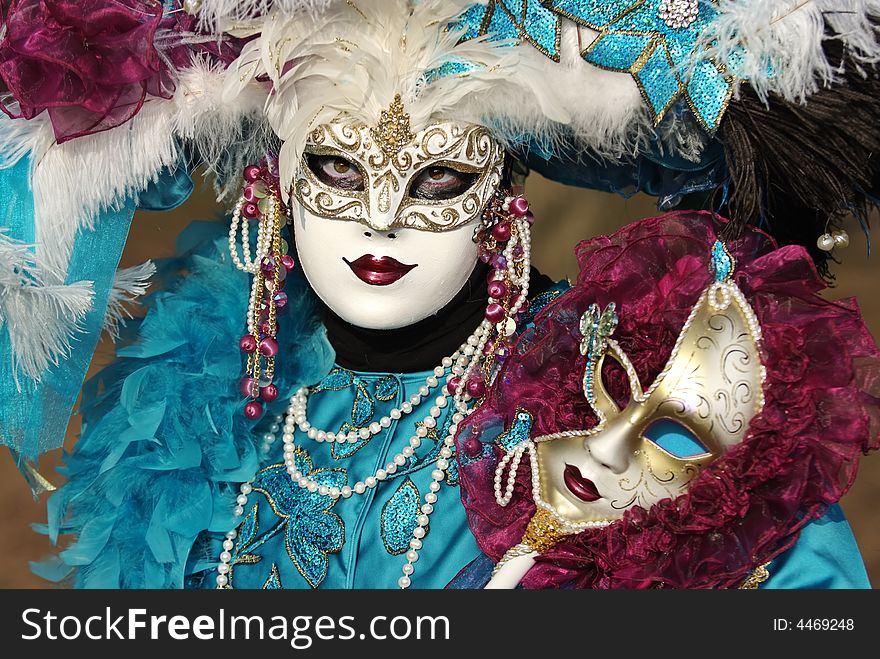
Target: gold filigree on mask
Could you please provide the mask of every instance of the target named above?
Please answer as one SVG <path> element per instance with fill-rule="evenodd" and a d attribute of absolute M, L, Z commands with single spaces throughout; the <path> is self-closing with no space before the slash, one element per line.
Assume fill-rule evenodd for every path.
<path fill-rule="evenodd" d="M 396 142 L 395 149 L 388 149 L 387 132 L 369 128 L 365 124 L 340 116 L 337 120 L 317 126 L 310 135 L 298 176 L 293 187 L 295 198 L 306 212 L 326 219 L 355 221 L 380 231 L 408 228 L 434 232 L 453 230 L 477 220 L 501 182 L 505 151 L 484 126 L 450 121 L 437 122 L 410 136 L 407 142 Z M 446 167 L 478 176 L 471 186 L 454 199 L 426 199 L 409 196 L 411 181 L 427 167 Z M 348 160 L 362 172 L 365 182 L 362 190 L 347 190 L 324 183 L 308 167 L 307 155 L 337 156 Z"/>
<path fill-rule="evenodd" d="M 764 403 L 761 390 L 764 373 L 759 354 L 760 331 L 750 306 L 733 283 L 723 283 L 731 297 L 723 309 L 716 303 L 717 284 L 703 292 L 681 332 L 666 365 L 649 389 L 644 392 L 632 364 L 617 342 L 605 337 L 603 351 L 588 361 L 584 392 L 602 422 L 591 430 L 561 438 L 550 436 L 535 439 L 539 477 L 538 499 L 563 520 L 576 526 L 590 522 L 615 521 L 631 504 L 648 508 L 662 498 L 675 498 L 685 491 L 690 480 L 703 468 L 744 437 L 748 424 Z M 646 431 L 657 421 L 670 421 L 686 435 L 697 438 L 706 451 L 690 456 L 678 456 L 647 437 Z M 604 386 L 601 374 L 604 362 L 609 356 L 619 362 L 628 374 L 631 390 L 630 403 L 620 410 Z M 584 501 L 568 483 L 581 478 L 593 485 L 599 494 L 594 501 Z"/>
<path fill-rule="evenodd" d="M 400 94 L 396 94 L 390 105 L 388 110 L 383 110 L 377 126 L 370 129 L 371 134 L 381 150 L 389 157 L 394 156 L 414 137 L 410 127 L 410 116 L 405 112 Z"/>
<path fill-rule="evenodd" d="M 724 451 L 743 440 L 750 422 L 762 409 L 765 369 L 760 360 L 761 329 L 753 310 L 732 279 L 735 261 L 720 241 L 713 246 L 712 267 L 716 280 L 704 290 L 683 326 L 665 367 L 645 392 L 632 363 L 612 335 L 618 324 L 614 304 L 602 311 L 595 304 L 582 316 L 580 328 L 584 338 L 580 348 L 587 361 L 583 383 L 584 395 L 600 421 L 591 429 L 566 431 L 530 438 L 533 416 L 520 407 L 516 424 L 498 438 L 506 452 L 495 470 L 495 495 L 498 505 L 508 505 L 521 458 L 528 452 L 531 467 L 533 499 L 537 507 L 520 543 L 508 550 L 493 570 L 493 581 L 515 559 L 549 551 L 564 537 L 591 528 L 602 528 L 620 519 L 626 509 L 636 504 L 647 509 L 664 498 L 675 498 L 685 493 L 691 480 Z M 675 454 L 648 436 L 653 422 L 672 422 L 698 440 L 705 452 Z M 606 356 L 614 359 L 625 369 L 630 385 L 630 402 L 621 410 L 603 384 L 602 369 Z M 765 564 L 755 569 L 741 588 L 756 588 L 769 577 Z"/>

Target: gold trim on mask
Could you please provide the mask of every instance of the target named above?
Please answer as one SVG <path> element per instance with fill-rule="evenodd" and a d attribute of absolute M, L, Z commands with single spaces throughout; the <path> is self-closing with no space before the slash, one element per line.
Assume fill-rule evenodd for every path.
<path fill-rule="evenodd" d="M 311 132 L 293 188 L 294 196 L 303 210 L 325 219 L 356 221 L 372 229 L 382 231 L 406 228 L 435 232 L 453 230 L 477 220 L 501 182 L 505 154 L 502 145 L 493 138 L 489 130 L 482 126 L 449 121 L 437 121 L 390 150 L 388 141 L 365 124 L 341 116 L 332 122 L 319 125 Z M 446 167 L 478 175 L 472 186 L 454 198 L 441 200 L 422 199 L 409 196 L 411 181 L 427 167 Z M 337 156 L 351 162 L 364 175 L 363 190 L 346 190 L 323 183 L 308 166 L 308 154 Z"/>
<path fill-rule="evenodd" d="M 562 529 L 552 514 L 542 508 L 538 508 L 529 523 L 521 541 L 539 553 L 544 553 L 550 550 L 564 538 L 568 533 Z"/>
<path fill-rule="evenodd" d="M 769 578 L 770 574 L 767 567 L 770 563 L 766 563 L 757 567 L 756 567 L 737 589 L 758 589 L 762 583 L 766 582 Z"/>
<path fill-rule="evenodd" d="M 536 497 L 570 524 L 616 520 L 632 504 L 647 508 L 662 498 L 680 496 L 700 470 L 744 438 L 749 422 L 763 407 L 762 385 L 764 376 L 759 350 L 760 335 L 751 308 L 733 284 L 724 284 L 731 298 L 724 309 L 717 302 L 718 290 L 715 283 L 701 295 L 680 334 L 668 362 L 651 386 L 644 392 L 630 360 L 614 339 L 604 338 L 601 354 L 591 356 L 585 378 L 585 394 L 601 421 L 595 428 L 563 438 L 549 436 L 535 439 L 539 479 Z M 697 438 L 707 450 L 700 454 L 677 457 L 645 435 L 654 422 L 671 421 Z M 628 373 L 631 390 L 630 403 L 620 410 L 605 388 L 601 373 L 606 356 L 618 361 Z M 597 501 L 583 502 L 567 487 L 563 474 L 570 464 L 580 469 L 583 477 L 592 480 L 602 496 Z M 607 455 L 593 456 L 601 444 L 619 460 L 618 473 L 602 463 Z"/>

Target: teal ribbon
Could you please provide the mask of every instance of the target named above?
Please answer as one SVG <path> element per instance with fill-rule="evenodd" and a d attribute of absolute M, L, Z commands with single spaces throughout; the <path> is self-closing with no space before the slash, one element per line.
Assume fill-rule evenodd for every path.
<path fill-rule="evenodd" d="M 5 324 L 0 330 L 0 443 L 10 448 L 17 463 L 24 474 L 32 474 L 32 468 L 26 462 L 36 458 L 42 453 L 62 446 L 71 414 L 101 333 L 109 296 L 135 208 L 134 199 L 128 199 L 116 209 L 103 212 L 95 221 L 96 231 L 82 230 L 76 234 L 65 283 L 93 281 L 94 299 L 92 308 L 82 323 L 82 331 L 75 336 L 68 358 L 46 369 L 39 384 L 20 374 L 21 391 L 17 390 L 12 371 L 12 355 L 8 328 Z M 14 166 L 0 171 L 0 198 L 3 202 L 0 218 L 10 237 L 31 244 L 35 242 L 34 203 L 28 183 L 29 160 L 23 159 Z"/>

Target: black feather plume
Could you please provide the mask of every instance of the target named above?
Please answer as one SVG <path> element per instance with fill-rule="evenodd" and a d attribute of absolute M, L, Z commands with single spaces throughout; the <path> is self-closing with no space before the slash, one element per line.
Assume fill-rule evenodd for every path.
<path fill-rule="evenodd" d="M 768 231 L 782 244 L 798 243 L 809 249 L 822 273 L 827 277 L 829 253 L 817 249 L 816 240 L 820 235 L 839 226 L 846 216 L 853 213 L 865 227 L 869 212 L 880 196 L 880 78 L 876 69 L 866 71 L 841 53 L 840 41 L 828 40 L 825 52 L 840 72 L 834 84 L 811 95 L 804 104 L 790 103 L 772 95 L 766 104 L 744 84 L 739 98 L 732 102 L 717 135 L 723 144 L 730 177 L 729 201 L 725 211 L 731 218 L 731 238 L 746 224 L 756 225 Z"/>

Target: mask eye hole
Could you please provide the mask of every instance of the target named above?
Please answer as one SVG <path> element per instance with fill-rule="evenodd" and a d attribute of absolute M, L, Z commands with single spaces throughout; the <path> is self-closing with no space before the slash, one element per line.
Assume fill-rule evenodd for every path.
<path fill-rule="evenodd" d="M 448 200 L 459 196 L 469 189 L 479 177 L 479 173 L 463 172 L 447 166 L 440 166 L 436 165 L 424 168 L 414 178 L 409 189 L 409 196 L 416 199 L 431 200 Z"/>
<path fill-rule="evenodd" d="M 364 176 L 358 166 L 349 160 L 339 155 L 328 155 L 306 154 L 306 164 L 319 181 L 330 187 L 350 192 L 355 191 L 359 192 L 364 190 Z"/>
<path fill-rule="evenodd" d="M 643 433 L 646 438 L 668 454 L 680 459 L 686 459 L 710 455 L 711 453 L 700 441 L 693 432 L 683 425 L 673 420 L 664 418 L 653 422 Z"/>

